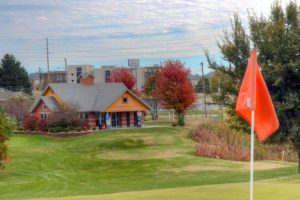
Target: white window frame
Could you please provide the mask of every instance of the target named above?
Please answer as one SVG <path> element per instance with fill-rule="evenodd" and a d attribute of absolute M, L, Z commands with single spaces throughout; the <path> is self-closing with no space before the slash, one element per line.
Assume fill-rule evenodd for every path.
<path fill-rule="evenodd" d="M 49 113 L 45 112 L 41 112 L 40 115 L 41 119 L 48 119 Z"/>

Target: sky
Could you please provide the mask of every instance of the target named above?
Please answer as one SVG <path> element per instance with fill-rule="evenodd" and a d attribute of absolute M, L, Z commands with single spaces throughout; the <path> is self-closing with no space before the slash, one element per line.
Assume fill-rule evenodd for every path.
<path fill-rule="evenodd" d="M 183 0 L 47 0 L 0 0 L 0 54 L 1 58 L 5 53 L 13 53 L 29 73 L 36 72 L 40 67 L 42 71 L 47 71 L 46 48 L 46 38 L 48 38 L 50 70 L 64 70 L 64 57 L 68 64 L 92 64 L 96 67 L 107 65 L 127 66 L 128 59 L 133 58 L 140 59 L 140 66 L 149 66 L 160 63 L 168 59 L 180 59 L 194 73 L 200 74 L 200 63 L 203 62 L 205 67 L 205 73 L 209 72 L 204 54 L 204 49 L 208 49 L 218 62 L 224 62 L 216 44 L 217 40 L 225 29 L 230 30 L 230 21 L 235 11 L 240 14 L 243 24 L 247 28 L 248 11 L 268 15 L 273 0 Z M 285 6 L 288 0 L 281 0 Z"/>

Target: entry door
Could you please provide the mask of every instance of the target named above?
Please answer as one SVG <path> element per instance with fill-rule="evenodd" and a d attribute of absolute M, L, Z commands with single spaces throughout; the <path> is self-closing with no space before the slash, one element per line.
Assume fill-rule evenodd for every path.
<path fill-rule="evenodd" d="M 112 127 L 119 127 L 120 126 L 119 122 L 120 124 L 120 113 L 112 113 L 112 120 L 111 118 L 112 122 Z"/>

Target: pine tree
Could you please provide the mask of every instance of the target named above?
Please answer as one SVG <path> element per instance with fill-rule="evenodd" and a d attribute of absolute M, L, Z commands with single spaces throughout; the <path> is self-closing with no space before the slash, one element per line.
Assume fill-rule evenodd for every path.
<path fill-rule="evenodd" d="M 300 11 L 298 6 L 294 2 L 290 2 L 287 6 L 285 12 L 280 5 L 277 1 L 271 8 L 271 14 L 269 19 L 262 17 L 257 17 L 254 13 L 250 18 L 251 38 L 256 43 L 259 50 L 259 62 L 261 67 L 273 99 L 280 123 L 280 130 L 270 138 L 268 142 L 275 143 L 293 142 L 292 143 L 298 152 L 299 164 L 298 170 L 300 174 L 300 91 L 299 89 L 300 83 L 300 28 L 299 23 Z"/>
<path fill-rule="evenodd" d="M 244 73 L 247 66 L 248 59 L 249 55 L 250 45 L 250 39 L 245 30 L 238 14 L 234 14 L 234 18 L 231 22 L 232 32 L 228 32 L 227 30 L 224 30 L 223 34 L 217 44 L 224 58 L 229 64 L 227 65 L 217 63 L 210 55 L 208 51 L 206 51 L 206 55 L 209 66 L 219 74 L 225 74 L 219 76 L 226 77 L 226 81 L 231 83 L 229 87 L 224 87 L 221 91 L 221 95 L 226 102 L 226 106 L 229 108 L 227 112 L 229 116 L 229 120 L 227 121 L 231 128 L 241 129 L 248 130 L 248 125 L 236 115 L 234 110 L 235 106 L 235 102 Z M 216 95 L 214 99 L 215 102 L 219 101 Z"/>
<path fill-rule="evenodd" d="M 250 36 L 247 35 L 236 13 L 232 25 L 232 32 L 225 31 L 218 45 L 224 57 L 229 63 L 227 66 L 218 64 L 211 58 L 207 51 L 207 58 L 209 63 L 212 68 L 228 76 L 232 83 L 232 87 L 223 90 L 222 92 L 231 97 L 231 103 L 229 103 L 229 108 L 230 120 L 232 127 L 239 129 L 249 127 L 243 126 L 243 122 L 237 118 L 234 111 L 235 101 L 247 64 L 247 60 L 249 56 L 250 44 L 250 37 L 252 42 L 256 44 L 259 52 L 258 56 L 260 68 L 265 79 L 276 109 L 280 124 L 280 128 L 276 133 L 272 135 L 268 142 L 273 143 L 292 143 L 295 148 L 298 152 L 299 164 L 298 170 L 300 174 L 300 89 L 300 20 L 300 10 L 296 3 L 291 1 L 284 10 L 280 4 L 276 2 L 272 5 L 269 18 L 261 16 L 259 18 L 254 12 L 249 15 Z"/>
<path fill-rule="evenodd" d="M 30 94 L 32 93 L 31 85 L 29 79 L 28 75 L 26 71 L 21 65 L 21 64 L 13 55 L 7 54 L 6 54 L 1 61 L 0 74 L 0 87 L 1 87 L 14 91 L 19 91 L 23 90 L 25 93 Z"/>

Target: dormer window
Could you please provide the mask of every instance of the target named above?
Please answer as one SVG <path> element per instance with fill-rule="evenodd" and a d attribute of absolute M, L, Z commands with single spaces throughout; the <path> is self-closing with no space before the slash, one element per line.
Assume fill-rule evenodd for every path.
<path fill-rule="evenodd" d="M 122 104 L 127 104 L 128 102 L 128 97 L 123 97 L 122 102 L 124 103 Z"/>
<path fill-rule="evenodd" d="M 42 108 L 44 109 L 42 110 L 45 110 L 47 109 L 47 107 L 44 103 Z"/>

